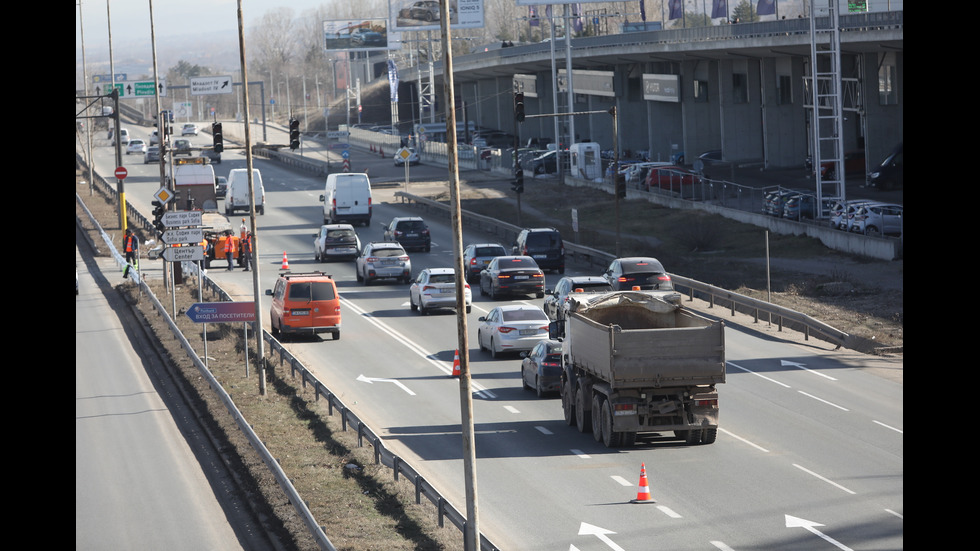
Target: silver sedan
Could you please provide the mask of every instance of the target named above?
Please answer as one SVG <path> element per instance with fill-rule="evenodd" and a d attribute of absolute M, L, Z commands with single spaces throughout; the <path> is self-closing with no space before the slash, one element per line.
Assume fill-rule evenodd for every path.
<path fill-rule="evenodd" d="M 497 358 L 501 353 L 526 351 L 532 349 L 540 340 L 548 338 L 549 320 L 545 314 L 539 307 L 522 304 L 509 304 L 496 307 L 486 315 L 479 318 L 481 323 L 478 329 L 477 339 L 481 351 L 489 351 L 492 357 Z"/>

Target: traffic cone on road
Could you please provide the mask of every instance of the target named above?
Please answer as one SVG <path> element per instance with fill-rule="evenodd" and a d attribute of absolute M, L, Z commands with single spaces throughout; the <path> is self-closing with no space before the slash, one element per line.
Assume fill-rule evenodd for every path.
<path fill-rule="evenodd" d="M 282 263 L 281 270 L 288 270 L 289 268 L 287 256 L 286 252 L 284 251 L 283 255 L 283 259 Z"/>
<path fill-rule="evenodd" d="M 460 363 L 459 352 L 456 348 L 455 354 L 452 371 L 452 377 L 460 377 Z"/>
<path fill-rule="evenodd" d="M 641 463 L 641 471 L 638 491 L 636 499 L 631 500 L 631 503 L 653 503 L 656 501 L 651 498 L 645 468 L 645 463 Z"/>
<path fill-rule="evenodd" d="M 379 152 L 381 157 L 384 157 L 383 147 L 379 146 Z"/>

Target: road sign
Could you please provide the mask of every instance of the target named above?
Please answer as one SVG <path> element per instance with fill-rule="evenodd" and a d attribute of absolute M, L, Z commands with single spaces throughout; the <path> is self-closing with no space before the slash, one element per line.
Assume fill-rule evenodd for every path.
<path fill-rule="evenodd" d="M 169 229 L 163 232 L 161 236 L 162 242 L 169 245 L 182 244 L 200 244 L 204 239 L 204 233 L 202 228 L 180 228 L 178 229 Z"/>
<path fill-rule="evenodd" d="M 190 79 L 191 95 L 226 94 L 233 93 L 233 81 L 231 76 L 209 76 L 205 77 L 194 77 Z"/>
<path fill-rule="evenodd" d="M 119 97 L 122 99 L 155 97 L 157 89 L 157 82 L 151 80 L 146 81 L 135 81 L 115 82 L 115 88 L 119 90 Z M 160 97 L 166 97 L 166 79 L 160 79 L 159 83 Z"/>
<path fill-rule="evenodd" d="M 254 302 L 234 302 L 194 303 L 185 313 L 193 322 L 198 323 L 239 322 L 256 322 Z"/>
<path fill-rule="evenodd" d="M 171 247 L 164 248 L 162 255 L 164 260 L 172 262 L 187 261 L 204 261 L 204 251 L 202 247 L 198 245 L 193 246 Z"/>
<path fill-rule="evenodd" d="M 175 196 L 170 190 L 165 187 L 160 187 L 155 194 L 152 196 L 164 205 L 165 205 Z"/>
<path fill-rule="evenodd" d="M 122 180 L 126 178 L 128 174 L 128 172 L 126 168 L 121 166 L 115 169 L 114 173 L 117 179 Z"/>
<path fill-rule="evenodd" d="M 170 211 L 163 214 L 161 221 L 165 227 L 172 228 L 186 226 L 199 226 L 203 225 L 203 218 L 202 211 Z"/>

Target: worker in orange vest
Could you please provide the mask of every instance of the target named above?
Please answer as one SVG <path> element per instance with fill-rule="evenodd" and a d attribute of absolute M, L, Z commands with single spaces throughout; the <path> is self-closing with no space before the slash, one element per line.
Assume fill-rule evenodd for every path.
<path fill-rule="evenodd" d="M 244 267 L 244 271 L 248 271 L 252 260 L 252 243 L 253 235 L 251 231 L 247 231 L 244 237 L 241 239 L 240 244 L 242 251 L 242 259 Z"/>
<path fill-rule="evenodd" d="M 126 262 L 138 268 L 139 245 L 138 240 L 131 228 L 126 228 L 123 245 Z"/>
<path fill-rule="evenodd" d="M 231 230 L 226 231 L 226 237 L 225 241 L 224 250 L 228 263 L 227 270 L 232 271 L 233 269 L 233 258 L 234 250 L 233 235 Z"/>

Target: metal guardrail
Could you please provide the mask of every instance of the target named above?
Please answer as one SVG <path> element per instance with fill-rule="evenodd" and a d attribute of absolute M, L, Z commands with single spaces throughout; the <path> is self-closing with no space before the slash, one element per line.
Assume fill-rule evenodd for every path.
<path fill-rule="evenodd" d="M 317 401 L 322 396 L 327 399 L 329 415 L 333 415 L 334 409 L 340 411 L 343 431 L 351 427 L 357 432 L 359 446 L 363 446 L 365 438 L 374 450 L 375 462 L 393 469 L 396 482 L 403 475 L 414 485 L 416 502 L 420 504 L 423 496 L 437 508 L 438 525 L 443 528 L 445 519 L 465 533 L 466 518 L 423 477 L 406 461 L 386 448 L 382 439 L 372 430 L 274 337 L 263 329 L 262 337 L 269 345 L 270 362 L 278 353 L 280 366 L 288 362 L 291 376 L 300 376 L 303 387 L 312 385 Z M 141 288 L 150 298 L 156 310 L 166 318 L 170 330 L 179 341 L 201 374 L 215 391 L 253 447 L 260 455 L 287 495 L 322 550 L 331 551 L 335 549 L 278 463 L 251 428 L 228 394 L 205 366 L 163 306 L 144 282 L 140 282 Z M 231 296 L 206 275 L 201 278 L 204 288 L 215 294 L 223 301 L 232 301 Z M 128 215 L 137 218 L 141 225 L 152 231 L 152 224 L 130 205 Z M 480 551 L 499 551 L 498 547 L 480 533 Z M 91 184 L 100 186 L 112 197 L 116 190 L 100 176 L 96 175 L 96 181 Z M 119 261 L 125 263 L 113 243 L 99 227 L 107 247 Z M 194 262 L 183 262 L 183 270 L 189 274 L 198 274 L 198 268 Z M 76 154 L 76 165 L 84 165 L 80 156 Z M 251 330 L 256 330 L 255 324 L 250 322 Z"/>

